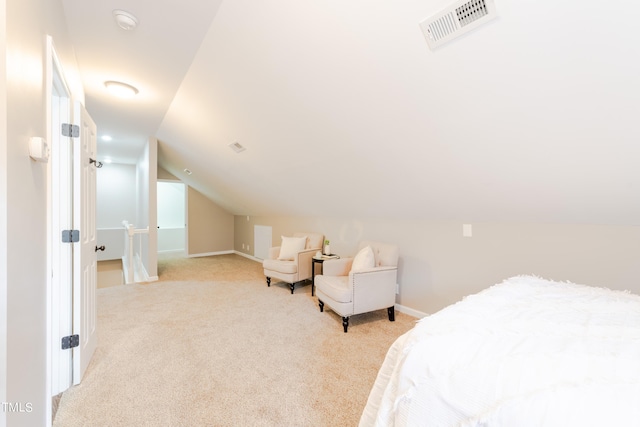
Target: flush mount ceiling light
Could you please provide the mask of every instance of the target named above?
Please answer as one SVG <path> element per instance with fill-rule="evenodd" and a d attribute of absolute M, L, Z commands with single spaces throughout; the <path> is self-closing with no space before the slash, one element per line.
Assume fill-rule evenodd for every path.
<path fill-rule="evenodd" d="M 116 96 L 124 98 L 130 98 L 134 96 L 139 92 L 137 88 L 125 83 L 116 81 L 106 81 L 104 84 L 109 91 L 111 93 Z"/>
<path fill-rule="evenodd" d="M 130 13 L 123 10 L 113 10 L 113 15 L 117 25 L 122 29 L 128 31 L 135 29 L 138 23 L 138 19 Z"/>

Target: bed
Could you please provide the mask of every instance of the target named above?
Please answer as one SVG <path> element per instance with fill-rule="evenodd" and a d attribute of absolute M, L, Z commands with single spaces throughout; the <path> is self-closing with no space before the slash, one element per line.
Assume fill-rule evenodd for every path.
<path fill-rule="evenodd" d="M 530 276 L 517 276 L 484 290 L 419 321 L 414 328 L 397 339 L 389 350 L 371 391 L 360 421 L 360 426 L 518 426 L 640 426 L 640 296 L 626 292 L 569 283 L 561 283 Z"/>

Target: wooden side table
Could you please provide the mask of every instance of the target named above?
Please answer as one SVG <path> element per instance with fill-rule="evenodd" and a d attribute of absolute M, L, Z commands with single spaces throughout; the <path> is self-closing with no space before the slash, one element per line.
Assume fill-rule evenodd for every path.
<path fill-rule="evenodd" d="M 317 263 L 321 265 L 322 265 L 324 261 L 331 259 L 337 259 L 340 257 L 334 254 L 330 254 L 332 255 L 323 255 L 320 257 L 313 256 L 312 259 L 312 296 L 316 295 L 315 294 L 315 266 Z"/>

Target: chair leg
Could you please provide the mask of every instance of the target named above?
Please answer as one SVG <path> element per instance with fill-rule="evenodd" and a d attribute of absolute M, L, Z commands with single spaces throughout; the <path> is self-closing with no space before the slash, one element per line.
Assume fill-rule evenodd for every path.
<path fill-rule="evenodd" d="M 319 300 L 319 304 L 320 312 L 323 312 L 324 304 L 323 302 Z"/>
<path fill-rule="evenodd" d="M 294 291 L 295 283 L 292 283 L 290 284 L 291 294 L 294 294 Z"/>
<path fill-rule="evenodd" d="M 347 330 L 349 321 L 349 317 L 342 317 L 344 332 L 345 333 L 347 333 Z"/>
<path fill-rule="evenodd" d="M 387 308 L 388 313 L 389 321 L 395 321 L 395 308 L 394 306 Z"/>
<path fill-rule="evenodd" d="M 270 277 L 266 277 L 266 282 L 268 287 L 270 287 L 271 279 Z"/>

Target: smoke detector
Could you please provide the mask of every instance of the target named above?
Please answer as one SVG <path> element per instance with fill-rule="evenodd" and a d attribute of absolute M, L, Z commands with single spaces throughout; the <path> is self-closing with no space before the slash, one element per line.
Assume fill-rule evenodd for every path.
<path fill-rule="evenodd" d="M 126 31 L 131 31 L 135 29 L 138 23 L 138 19 L 132 14 L 123 10 L 113 10 L 113 15 L 117 25 L 122 29 Z"/>
<path fill-rule="evenodd" d="M 464 0 L 453 4 L 440 12 L 426 19 L 420 23 L 420 27 L 426 39 L 429 46 L 432 50 L 440 45 L 458 37 L 495 18 L 497 15 L 493 0 Z"/>

